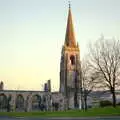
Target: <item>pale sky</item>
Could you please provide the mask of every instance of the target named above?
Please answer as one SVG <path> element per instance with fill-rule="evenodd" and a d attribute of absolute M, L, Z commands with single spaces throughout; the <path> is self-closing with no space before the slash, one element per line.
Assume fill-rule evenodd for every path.
<path fill-rule="evenodd" d="M 61 49 L 65 39 L 66 24 L 67 20 L 68 10 L 68 0 L 0 0 L 0 79 L 5 83 L 5 89 L 16 90 L 42 90 L 42 84 L 51 78 L 52 86 L 52 91 L 59 90 L 59 77 L 60 65 Z M 81 60 L 87 50 L 87 45 L 90 41 L 94 41 L 99 38 L 102 33 L 106 37 L 114 37 L 119 40 L 120 36 L 120 0 L 72 0 L 71 2 L 73 19 L 76 38 L 79 44 L 80 48 Z"/>

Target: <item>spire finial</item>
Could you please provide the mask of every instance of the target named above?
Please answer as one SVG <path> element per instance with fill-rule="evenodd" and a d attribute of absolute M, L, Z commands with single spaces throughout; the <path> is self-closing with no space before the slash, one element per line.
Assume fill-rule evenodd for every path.
<path fill-rule="evenodd" d="M 69 10 L 71 7 L 71 1 L 68 1 L 69 5 Z"/>
<path fill-rule="evenodd" d="M 70 0 L 69 2 L 69 6 L 68 15 L 67 24 L 66 33 L 65 40 L 65 44 L 70 47 L 76 47 L 76 43 L 75 39 L 74 30 L 72 19 L 71 5 Z"/>

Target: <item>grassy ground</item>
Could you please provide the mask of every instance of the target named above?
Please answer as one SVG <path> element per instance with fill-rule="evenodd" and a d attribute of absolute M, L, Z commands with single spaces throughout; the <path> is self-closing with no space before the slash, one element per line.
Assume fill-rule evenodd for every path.
<path fill-rule="evenodd" d="M 81 117 L 96 116 L 120 116 L 120 107 L 112 108 L 114 107 L 108 107 L 104 108 L 94 108 L 87 110 L 89 111 L 75 110 L 64 111 L 50 112 L 0 112 L 0 116 L 7 116 L 22 117 L 28 117 L 26 116 L 31 117 Z"/>

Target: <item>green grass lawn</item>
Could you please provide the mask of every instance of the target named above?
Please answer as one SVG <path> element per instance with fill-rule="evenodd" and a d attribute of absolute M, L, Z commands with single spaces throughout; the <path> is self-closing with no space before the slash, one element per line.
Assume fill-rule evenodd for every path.
<path fill-rule="evenodd" d="M 28 117 L 26 116 L 31 117 L 81 117 L 96 116 L 120 116 L 120 107 L 112 108 L 114 107 L 108 107 L 104 108 L 96 108 L 88 109 L 87 111 L 77 110 L 62 111 L 52 112 L 0 112 L 0 116 L 8 116 L 23 117 Z"/>

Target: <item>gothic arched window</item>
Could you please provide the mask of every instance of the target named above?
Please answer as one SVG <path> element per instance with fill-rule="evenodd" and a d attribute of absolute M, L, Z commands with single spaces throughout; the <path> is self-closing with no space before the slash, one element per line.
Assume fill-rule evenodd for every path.
<path fill-rule="evenodd" d="M 25 109 L 24 108 L 24 99 L 22 95 L 17 95 L 16 100 L 16 109 L 21 110 Z"/>
<path fill-rule="evenodd" d="M 7 99 L 6 95 L 2 94 L 0 94 L 0 111 L 3 110 L 7 109 Z"/>
<path fill-rule="evenodd" d="M 72 55 L 70 57 L 71 64 L 74 65 L 75 65 L 75 57 L 76 56 Z"/>
<path fill-rule="evenodd" d="M 37 110 L 40 109 L 41 101 L 41 97 L 38 95 L 34 95 L 32 98 L 32 108 L 33 110 Z"/>

